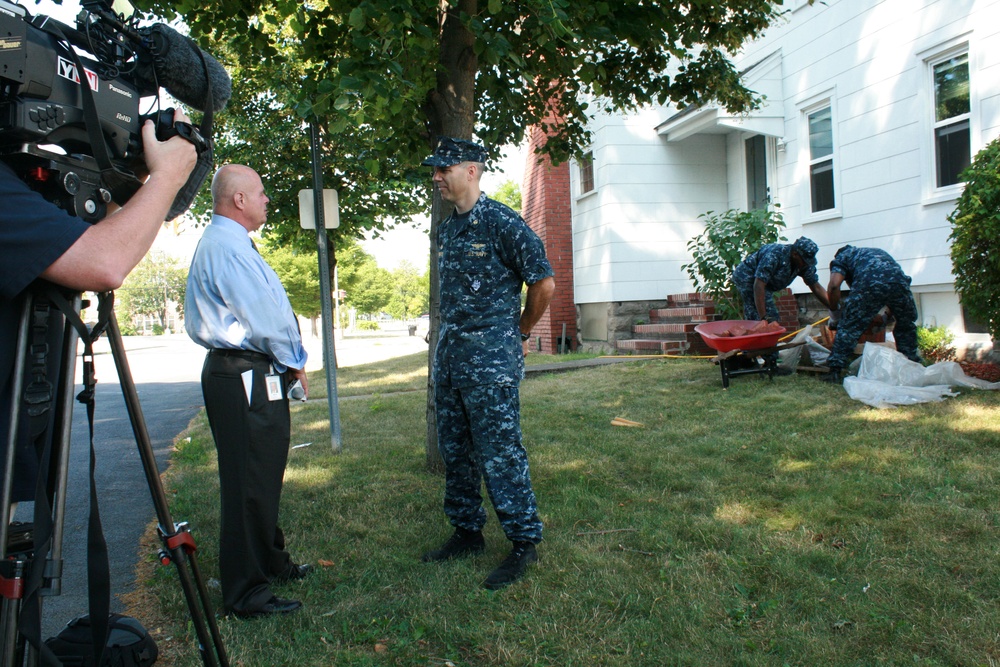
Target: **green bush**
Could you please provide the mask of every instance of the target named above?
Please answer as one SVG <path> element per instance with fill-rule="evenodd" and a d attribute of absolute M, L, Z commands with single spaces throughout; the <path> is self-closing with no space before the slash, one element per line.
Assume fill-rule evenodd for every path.
<path fill-rule="evenodd" d="M 692 254 L 693 262 L 682 266 L 694 283 L 695 291 L 708 294 L 715 304 L 717 313 L 724 319 L 743 319 L 742 300 L 731 283 L 732 272 L 746 256 L 767 244 L 785 240 L 779 233 L 785 226 L 782 215 L 776 210 L 757 210 L 746 212 L 731 209 L 722 213 L 708 212 L 698 217 L 704 220 L 705 228 L 701 234 L 688 242 L 687 247 Z"/>
<path fill-rule="evenodd" d="M 163 335 L 164 333 L 164 327 L 157 323 L 152 325 L 152 334 L 156 336 Z"/>
<path fill-rule="evenodd" d="M 356 323 L 355 328 L 360 331 L 376 331 L 380 330 L 380 326 L 377 321 L 365 320 L 357 320 Z"/>
<path fill-rule="evenodd" d="M 924 327 L 917 328 L 917 341 L 920 354 L 926 361 L 933 363 L 955 359 L 956 353 L 951 344 L 955 338 L 948 328 L 942 326 Z"/>
<path fill-rule="evenodd" d="M 953 227 L 950 237 L 955 287 L 965 308 L 974 319 L 989 323 L 990 332 L 994 339 L 1000 338 L 1000 249 L 1000 140 L 994 140 L 977 154 L 972 164 L 962 175 L 965 187 L 955 209 L 948 218 Z"/>
<path fill-rule="evenodd" d="M 120 333 L 124 336 L 133 336 L 138 334 L 138 331 L 134 323 L 130 320 L 126 320 L 119 323 Z"/>

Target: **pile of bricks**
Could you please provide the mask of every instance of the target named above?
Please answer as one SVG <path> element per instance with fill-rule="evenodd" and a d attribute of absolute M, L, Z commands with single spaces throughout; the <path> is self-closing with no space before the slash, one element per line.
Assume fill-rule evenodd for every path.
<path fill-rule="evenodd" d="M 638 323 L 632 326 L 633 338 L 615 341 L 617 352 L 624 354 L 670 354 L 713 355 L 717 353 L 706 345 L 695 329 L 698 324 L 718 320 L 714 304 L 707 295 L 698 293 L 668 295 L 666 308 L 649 310 L 649 322 Z M 799 327 L 797 302 L 791 291 L 786 289 L 776 300 L 782 326 L 791 332 Z"/>
<path fill-rule="evenodd" d="M 616 341 L 617 352 L 631 354 L 707 354 L 709 349 L 694 329 L 697 324 L 715 320 L 715 306 L 707 296 L 699 293 L 668 295 L 666 308 L 650 310 L 648 323 L 637 324 L 632 327 L 634 338 Z"/>

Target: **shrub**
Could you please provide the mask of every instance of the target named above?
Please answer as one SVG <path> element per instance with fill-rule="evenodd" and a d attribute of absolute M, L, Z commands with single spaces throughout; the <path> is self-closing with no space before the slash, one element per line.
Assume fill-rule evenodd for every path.
<path fill-rule="evenodd" d="M 731 209 L 720 214 L 710 211 L 698 217 L 704 220 L 705 228 L 703 232 L 688 242 L 687 247 L 693 258 L 693 262 L 682 266 L 694 283 L 695 291 L 708 294 L 715 304 L 717 312 L 725 319 L 743 319 L 743 302 L 731 283 L 732 271 L 742 262 L 744 258 L 764 245 L 784 240 L 779 231 L 785 227 L 782 215 L 776 210 L 757 210 L 746 212 Z"/>
<path fill-rule="evenodd" d="M 954 360 L 956 355 L 955 349 L 951 347 L 954 337 L 950 330 L 943 326 L 921 327 L 917 328 L 917 340 L 919 352 L 924 359 L 931 363 Z"/>
<path fill-rule="evenodd" d="M 366 320 L 358 320 L 355 325 L 357 330 L 362 331 L 378 331 L 380 328 L 378 321 Z"/>
<path fill-rule="evenodd" d="M 164 327 L 158 323 L 154 323 L 152 327 L 152 335 L 157 336 L 164 334 Z"/>
<path fill-rule="evenodd" d="M 977 154 L 972 164 L 962 175 L 965 187 L 955 209 L 948 218 L 953 227 L 950 237 L 955 288 L 968 312 L 973 318 L 989 323 L 990 333 L 994 339 L 1000 338 L 1000 253 L 1000 139 L 993 141 Z"/>

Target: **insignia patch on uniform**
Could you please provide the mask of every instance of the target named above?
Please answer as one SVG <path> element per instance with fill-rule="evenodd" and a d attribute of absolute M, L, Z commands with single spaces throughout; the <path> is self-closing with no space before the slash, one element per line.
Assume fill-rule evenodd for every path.
<path fill-rule="evenodd" d="M 481 282 L 477 279 L 476 279 L 472 282 L 471 286 L 473 290 L 474 291 L 478 291 L 481 285 Z"/>

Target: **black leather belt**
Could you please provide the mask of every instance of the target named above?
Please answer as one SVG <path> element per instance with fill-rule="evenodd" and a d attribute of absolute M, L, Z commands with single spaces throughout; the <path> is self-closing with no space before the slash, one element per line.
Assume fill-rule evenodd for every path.
<path fill-rule="evenodd" d="M 252 362 L 257 361 L 270 363 L 270 356 L 255 351 L 221 348 L 214 348 L 209 351 L 210 355 L 215 356 L 240 358 Z"/>

